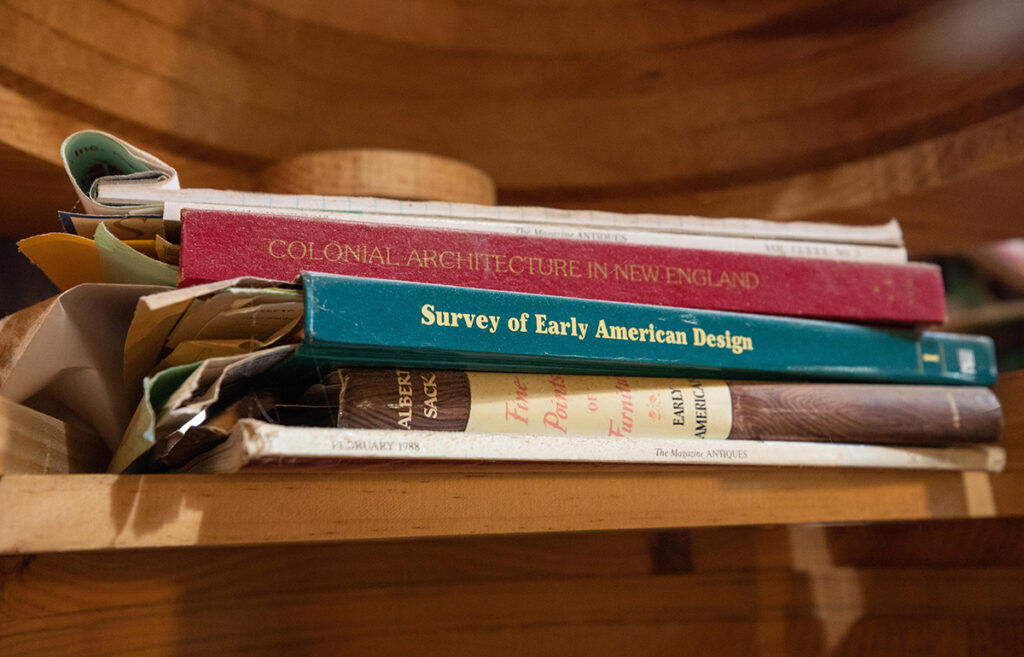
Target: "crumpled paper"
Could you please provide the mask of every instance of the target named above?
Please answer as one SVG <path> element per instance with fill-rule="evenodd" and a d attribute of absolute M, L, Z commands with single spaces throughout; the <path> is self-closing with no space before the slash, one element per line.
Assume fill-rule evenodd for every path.
<path fill-rule="evenodd" d="M 141 390 L 127 390 L 124 384 L 123 353 L 126 335 L 140 297 L 169 289 L 161 286 L 134 285 L 83 284 L 0 320 L 0 395 L 73 425 L 85 428 L 99 435 L 111 451 L 117 448 L 141 395 Z"/>

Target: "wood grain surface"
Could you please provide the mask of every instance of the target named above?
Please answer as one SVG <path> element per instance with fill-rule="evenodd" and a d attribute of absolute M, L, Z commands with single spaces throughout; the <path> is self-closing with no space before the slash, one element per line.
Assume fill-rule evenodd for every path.
<path fill-rule="evenodd" d="M 103 471 L 110 458 L 109 450 L 100 438 L 96 435 L 4 398 L 0 396 L 0 476 L 7 474 L 58 474 L 81 473 Z"/>
<path fill-rule="evenodd" d="M 943 655 L 1016 655 L 1024 632 L 1024 565 L 1019 551 L 1001 558 L 976 558 L 1001 545 L 998 535 L 1021 530 L 1015 520 L 942 523 L 940 536 L 976 557 L 965 564 L 944 563 L 898 541 L 890 555 L 872 548 L 920 524 L 845 528 L 800 527 L 704 529 L 668 532 L 595 532 L 586 534 L 359 542 L 325 545 L 75 553 L 0 558 L 4 588 L 0 648 L 5 654 L 59 656 L 251 654 L 388 654 L 471 655 L 495 650 L 534 655 L 620 655 L 631 650 L 653 655 Z"/>
<path fill-rule="evenodd" d="M 407 151 L 375 149 L 346 149 L 309 153 L 281 160 L 261 170 L 257 178 L 257 187 L 262 191 L 273 193 L 363 196 L 370 196 L 409 200 L 426 200 L 493 205 L 495 201 L 495 184 L 485 172 L 463 162 L 430 154 Z"/>
<path fill-rule="evenodd" d="M 602 472 L 580 467 L 579 472 L 530 472 L 526 467 L 512 473 L 477 473 L 469 466 L 440 473 L 193 475 L 116 476 L 112 475 L 11 475 L 0 478 L 0 503 L 6 514 L 0 529 L 0 554 L 141 547 L 315 542 L 359 539 L 773 523 L 883 521 L 910 519 L 982 517 L 1021 514 L 1020 499 L 975 502 L 978 493 L 968 487 L 962 473 L 782 468 L 691 468 L 650 472 Z M 990 486 L 986 477 L 976 485 Z"/>
<path fill-rule="evenodd" d="M 502 203 L 866 223 L 900 217 L 914 251 L 941 250 L 1016 233 L 1024 166 L 1024 20 L 1010 3 L 924 0 L 894 4 L 875 0 L 700 3 L 599 1 L 585 8 L 559 2 L 495 5 L 443 0 L 360 2 L 342 8 L 319 0 L 290 3 L 185 0 L 156 4 L 133 0 L 74 3 L 57 0 L 6 0 L 0 8 L 0 145 L 46 169 L 25 182 L 33 188 L 57 187 L 57 144 L 72 128 L 91 125 L 112 131 L 177 165 L 187 186 L 255 187 L 259 171 L 304 154 L 335 149 L 396 149 L 430 153 L 467 162 L 491 175 Z M 51 224 L 52 200 L 31 204 L 3 231 L 22 234 Z"/>

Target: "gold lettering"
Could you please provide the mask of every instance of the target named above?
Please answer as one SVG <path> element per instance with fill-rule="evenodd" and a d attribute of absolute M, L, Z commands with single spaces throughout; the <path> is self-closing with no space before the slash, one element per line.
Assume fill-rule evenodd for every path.
<path fill-rule="evenodd" d="M 336 242 L 330 242 L 323 248 L 323 254 L 326 259 L 332 262 L 338 262 L 342 257 L 342 250 L 341 245 Z M 337 256 L 333 258 L 328 254 L 328 248 L 334 247 L 337 251 Z"/>
<path fill-rule="evenodd" d="M 411 372 L 400 370 L 395 370 L 397 380 L 398 398 L 397 410 L 399 418 L 396 423 L 407 430 L 411 430 L 412 410 L 412 401 L 410 396 L 412 391 L 411 380 Z"/>
<path fill-rule="evenodd" d="M 460 271 L 463 267 L 463 258 L 465 257 L 466 267 L 470 270 L 476 270 L 477 268 L 474 261 L 473 254 L 468 254 L 464 255 L 460 252 L 456 254 L 458 261 L 458 265 L 457 267 Z"/>
<path fill-rule="evenodd" d="M 424 304 L 421 308 L 421 324 L 426 325 L 433 325 L 436 321 L 434 310 L 434 306 L 431 304 Z"/>
<path fill-rule="evenodd" d="M 456 268 L 457 264 L 446 264 L 446 256 L 455 257 L 454 253 L 450 251 L 443 251 L 439 256 L 439 261 L 442 267 L 446 269 L 452 269 Z"/>
<path fill-rule="evenodd" d="M 746 351 L 751 351 L 754 349 L 752 340 L 750 337 L 731 334 L 731 331 L 727 330 L 722 334 L 708 334 L 702 329 L 693 327 L 694 346 L 704 346 L 728 349 L 737 355 Z"/>
<path fill-rule="evenodd" d="M 285 258 L 287 254 L 283 253 L 280 255 L 275 254 L 273 248 L 276 243 L 282 245 L 282 246 L 286 244 L 284 240 L 279 239 L 271 240 L 268 246 L 268 252 L 271 257 L 278 258 Z"/>

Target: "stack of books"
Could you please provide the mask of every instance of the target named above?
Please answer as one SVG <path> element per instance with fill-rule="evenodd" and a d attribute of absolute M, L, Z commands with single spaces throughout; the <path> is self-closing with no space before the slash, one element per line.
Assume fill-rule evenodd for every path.
<path fill-rule="evenodd" d="M 141 289 L 124 333 L 123 380 L 136 411 L 114 448 L 113 471 L 227 471 L 287 465 L 332 466 L 364 459 L 795 465 L 999 470 L 1006 458 L 996 443 L 1001 425 L 993 347 L 987 338 L 924 329 L 946 319 L 942 276 L 935 265 L 908 262 L 898 223 L 861 227 L 816 223 L 610 213 L 342 197 L 296 196 L 179 188 L 174 168 L 112 136 L 92 131 L 69 136 L 63 150 L 66 166 L 87 214 L 60 213 L 65 231 L 26 239 L 21 249 L 70 295 L 83 283 L 173 286 Z"/>

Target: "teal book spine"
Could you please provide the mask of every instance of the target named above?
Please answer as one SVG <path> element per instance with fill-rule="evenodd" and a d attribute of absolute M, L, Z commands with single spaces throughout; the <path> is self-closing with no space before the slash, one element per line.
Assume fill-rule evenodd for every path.
<path fill-rule="evenodd" d="M 305 333 L 299 356 L 343 364 L 476 370 L 667 376 L 714 376 L 720 378 L 784 379 L 982 385 L 994 385 L 997 375 L 993 345 L 988 337 L 889 329 L 825 321 L 581 299 L 305 272 L 302 276 L 305 293 Z"/>

